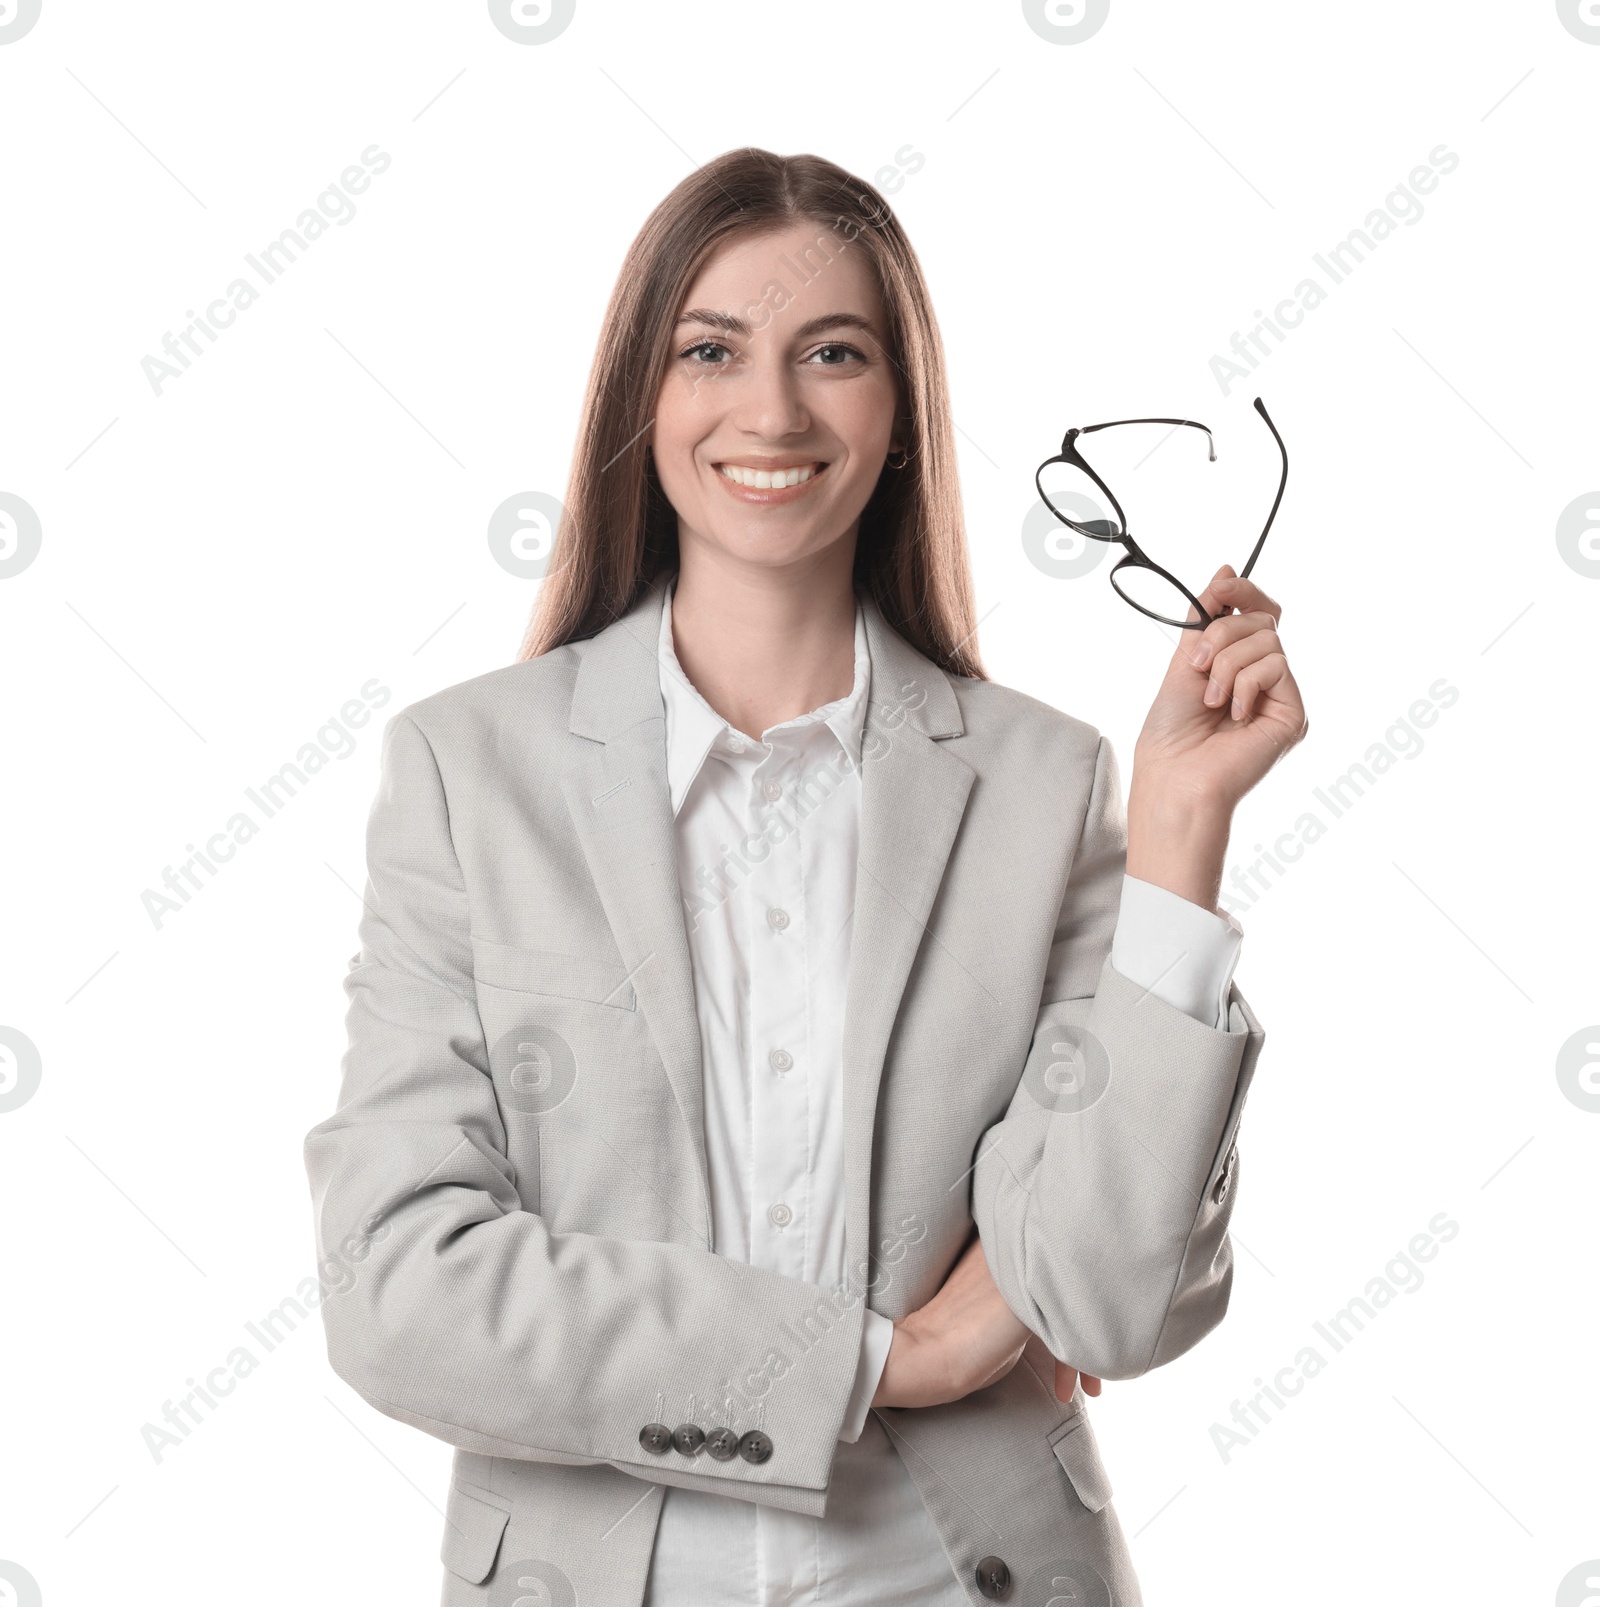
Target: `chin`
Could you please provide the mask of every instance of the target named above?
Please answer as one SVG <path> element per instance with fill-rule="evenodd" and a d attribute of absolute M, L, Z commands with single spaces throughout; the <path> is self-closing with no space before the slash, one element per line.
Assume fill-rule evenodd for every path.
<path fill-rule="evenodd" d="M 724 553 L 740 561 L 777 567 L 808 560 L 826 551 L 842 538 L 837 535 L 820 535 L 810 532 L 775 531 L 771 525 L 754 524 L 738 530 L 720 532 L 712 538 L 712 545 Z"/>

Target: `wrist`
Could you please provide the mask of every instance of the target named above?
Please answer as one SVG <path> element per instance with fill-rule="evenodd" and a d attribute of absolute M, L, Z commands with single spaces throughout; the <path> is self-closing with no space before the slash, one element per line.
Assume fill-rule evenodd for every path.
<path fill-rule="evenodd" d="M 894 1320 L 890 1348 L 871 1402 L 872 1407 L 891 1407 L 904 1404 L 901 1398 L 910 1351 L 915 1347 L 916 1339 L 908 1318 Z"/>
<path fill-rule="evenodd" d="M 1126 874 L 1168 890 L 1206 909 L 1216 909 L 1231 826 L 1232 807 L 1217 800 L 1148 795 L 1135 786 L 1129 793 Z"/>

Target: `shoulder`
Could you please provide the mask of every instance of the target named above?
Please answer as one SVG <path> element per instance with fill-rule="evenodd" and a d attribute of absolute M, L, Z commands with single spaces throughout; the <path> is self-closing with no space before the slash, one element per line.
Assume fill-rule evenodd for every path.
<path fill-rule="evenodd" d="M 566 738 L 573 688 L 588 641 L 565 645 L 532 659 L 504 666 L 434 692 L 403 707 L 392 717 L 386 735 L 418 731 L 438 757 L 473 750 L 498 750 Z"/>
<path fill-rule="evenodd" d="M 868 599 L 868 637 L 873 659 L 873 704 L 881 721 L 907 718 L 926 734 L 949 745 L 971 763 L 979 765 L 1005 754 L 1061 753 L 1094 766 L 1102 738 L 1096 727 L 1021 691 L 995 681 L 964 677 L 947 671 L 911 643 L 884 617 L 880 606 Z"/>
<path fill-rule="evenodd" d="M 1021 755 L 1031 750 L 1037 757 L 1046 754 L 1070 764 L 1096 765 L 1103 734 L 1092 724 L 1018 690 L 997 682 L 946 676 L 961 709 L 964 731 L 960 740 L 964 749 L 970 746 L 974 751 Z"/>

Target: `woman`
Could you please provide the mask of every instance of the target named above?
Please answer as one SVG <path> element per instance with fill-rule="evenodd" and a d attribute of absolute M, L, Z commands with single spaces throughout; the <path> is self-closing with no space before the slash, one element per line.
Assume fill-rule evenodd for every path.
<path fill-rule="evenodd" d="M 445 1601 L 583 1605 L 1140 1600 L 1078 1379 L 1132 1378 L 1183 1353 L 1221 1320 L 1228 1301 L 1236 1130 L 1262 1034 L 1231 978 L 1240 932 L 1214 910 L 1233 805 L 1306 730 L 1268 596 L 1224 567 L 1200 599 L 1216 621 L 1179 643 L 1137 746 L 1125 825 L 1114 755 L 1094 728 L 986 679 L 979 664 L 940 343 L 917 259 L 881 196 L 829 162 L 744 149 L 696 170 L 656 209 L 628 253 L 601 333 L 563 522 L 521 661 L 409 707 L 387 727 L 339 1110 L 307 1137 L 320 1251 L 341 1272 L 323 1309 L 332 1366 L 375 1407 L 457 1446 L 444 1543 Z"/>

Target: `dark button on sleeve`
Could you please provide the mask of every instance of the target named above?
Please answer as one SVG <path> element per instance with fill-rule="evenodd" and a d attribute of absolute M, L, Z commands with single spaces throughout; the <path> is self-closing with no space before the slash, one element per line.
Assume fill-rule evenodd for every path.
<path fill-rule="evenodd" d="M 683 1423 L 672 1434 L 673 1445 L 681 1454 L 692 1457 L 697 1454 L 705 1443 L 706 1435 L 700 1427 L 693 1423 Z"/>
<path fill-rule="evenodd" d="M 1237 1148 L 1235 1143 L 1230 1149 L 1221 1172 L 1218 1177 L 1212 1191 L 1213 1203 L 1220 1204 L 1225 1200 L 1231 1186 L 1231 1182 L 1237 1159 Z"/>
<path fill-rule="evenodd" d="M 673 1432 L 661 1423 L 649 1423 L 641 1429 L 639 1437 L 641 1445 L 647 1452 L 657 1455 L 664 1455 L 673 1444 Z"/>
<path fill-rule="evenodd" d="M 752 1430 L 742 1436 L 738 1443 L 739 1454 L 749 1463 L 758 1464 L 766 1462 L 772 1454 L 773 1442 L 764 1432 Z"/>
<path fill-rule="evenodd" d="M 716 1427 L 706 1436 L 704 1448 L 708 1455 L 719 1461 L 725 1461 L 730 1459 L 738 1452 L 739 1438 L 727 1427 Z"/>

